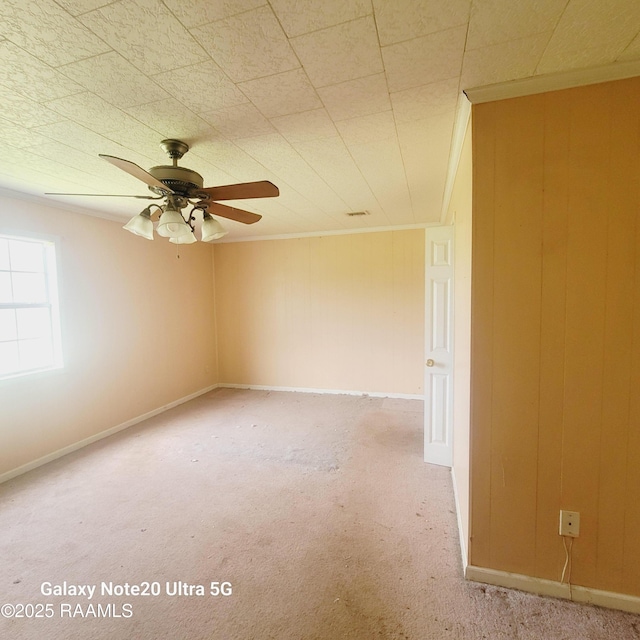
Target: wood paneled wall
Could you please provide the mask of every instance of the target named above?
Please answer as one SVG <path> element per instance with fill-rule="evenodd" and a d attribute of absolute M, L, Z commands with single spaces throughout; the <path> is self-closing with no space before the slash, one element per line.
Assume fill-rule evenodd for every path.
<path fill-rule="evenodd" d="M 640 113 L 640 79 L 634 79 L 478 105 L 473 108 L 473 206 L 471 485 L 471 564 L 554 580 L 560 580 L 565 554 L 557 528 L 560 508 L 581 512 L 581 532 L 573 547 L 573 584 L 640 596 Z"/>
<path fill-rule="evenodd" d="M 424 229 L 222 244 L 215 246 L 216 309 L 217 316 L 220 379 L 223 383 L 353 391 L 421 394 L 423 386 L 424 322 Z"/>

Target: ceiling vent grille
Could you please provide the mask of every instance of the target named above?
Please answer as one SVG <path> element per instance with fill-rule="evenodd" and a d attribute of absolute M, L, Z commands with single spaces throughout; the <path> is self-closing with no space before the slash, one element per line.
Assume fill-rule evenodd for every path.
<path fill-rule="evenodd" d="M 359 211 L 355 212 L 348 212 L 346 215 L 350 217 L 359 216 L 363 216 L 370 215 L 368 211 Z"/>

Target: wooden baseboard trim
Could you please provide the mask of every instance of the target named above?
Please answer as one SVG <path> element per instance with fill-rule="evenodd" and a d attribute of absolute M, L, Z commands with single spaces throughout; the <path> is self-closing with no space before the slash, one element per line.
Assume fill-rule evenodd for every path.
<path fill-rule="evenodd" d="M 458 493 L 457 483 L 454 469 L 452 466 L 451 473 L 454 497 L 460 546 L 461 550 L 461 556 L 463 572 L 465 573 L 468 565 L 467 542 L 464 537 Z"/>
<path fill-rule="evenodd" d="M 606 591 L 575 585 L 562 584 L 558 582 L 529 576 L 469 565 L 466 566 L 465 573 L 465 578 L 472 581 L 519 590 L 545 596 L 568 599 L 580 603 L 590 604 L 637 614 L 640 614 L 640 597 Z"/>
<path fill-rule="evenodd" d="M 217 388 L 217 384 L 203 389 L 139 416 L 75 443 L 9 471 L 0 475 L 0 484 L 8 481 L 16 477 L 82 448 L 132 426 L 166 411 L 179 405 L 194 399 Z"/>
<path fill-rule="evenodd" d="M 220 388 L 244 389 L 270 391 L 276 391 L 341 395 L 367 396 L 374 397 L 419 400 L 424 400 L 424 396 L 417 394 L 406 394 L 378 392 L 347 390 L 336 390 L 330 389 L 308 388 L 290 387 L 263 385 L 235 384 L 236 383 L 219 383 Z"/>

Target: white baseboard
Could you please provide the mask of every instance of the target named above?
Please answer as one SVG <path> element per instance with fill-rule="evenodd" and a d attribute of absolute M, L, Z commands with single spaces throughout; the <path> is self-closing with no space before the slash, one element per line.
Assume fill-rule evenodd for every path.
<path fill-rule="evenodd" d="M 467 542 L 464 536 L 464 532 L 462 524 L 461 513 L 455 471 L 453 467 L 451 467 L 451 473 L 454 496 L 457 521 L 461 551 L 461 555 L 463 572 L 466 572 L 468 563 L 467 546 Z"/>
<path fill-rule="evenodd" d="M 599 590 L 581 586 L 564 584 L 554 581 L 491 569 L 467 565 L 465 572 L 465 578 L 469 580 L 503 587 L 515 589 L 540 595 L 568 599 L 575 602 L 584 603 L 640 614 L 640 597 Z"/>
<path fill-rule="evenodd" d="M 424 396 L 417 394 L 406 394 L 364 391 L 321 389 L 311 388 L 289 387 L 258 385 L 222 383 L 218 385 L 221 388 L 244 389 L 255 390 L 293 392 L 341 395 L 368 396 L 372 397 L 389 398 L 416 400 L 424 400 Z"/>
<path fill-rule="evenodd" d="M 157 415 L 206 393 L 210 392 L 219 386 L 216 384 L 203 389 L 120 424 L 49 454 L 26 464 L 4 473 L 0 475 L 0 484 L 1 484 L 59 458 L 141 422 Z"/>

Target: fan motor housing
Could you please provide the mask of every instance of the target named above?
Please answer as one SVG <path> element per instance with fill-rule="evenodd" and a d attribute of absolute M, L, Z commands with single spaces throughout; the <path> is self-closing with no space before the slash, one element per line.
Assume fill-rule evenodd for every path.
<path fill-rule="evenodd" d="M 150 168 L 149 173 L 156 179 L 165 184 L 176 193 L 181 195 L 185 195 L 197 189 L 202 189 L 204 184 L 202 176 L 198 173 L 185 167 L 166 165 L 162 165 Z M 157 192 L 155 187 L 150 187 L 151 191 Z"/>

